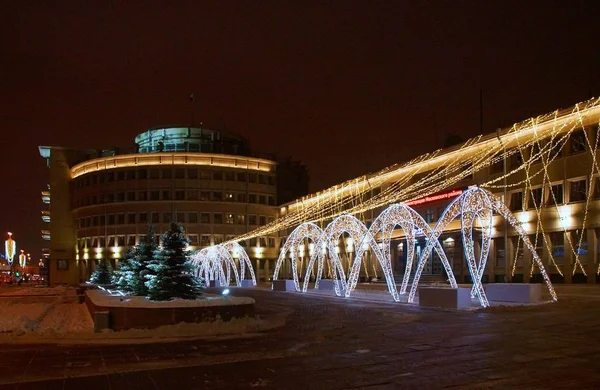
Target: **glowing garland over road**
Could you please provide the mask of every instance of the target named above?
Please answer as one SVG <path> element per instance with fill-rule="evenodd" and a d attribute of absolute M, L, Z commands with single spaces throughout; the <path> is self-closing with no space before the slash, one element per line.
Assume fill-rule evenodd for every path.
<path fill-rule="evenodd" d="M 360 177 L 332 187 L 309 197 L 302 198 L 288 206 L 285 214 L 273 222 L 235 238 L 235 242 L 271 234 L 298 226 L 304 222 L 315 222 L 331 220 L 342 214 L 356 215 L 373 209 L 400 202 L 407 202 L 439 192 L 454 185 L 478 171 L 528 149 L 534 145 L 539 147 L 539 152 L 532 154 L 520 166 L 481 185 L 484 188 L 506 188 L 502 183 L 505 178 L 530 169 L 537 163 L 543 163 L 541 168 L 527 180 L 545 172 L 548 166 L 558 155 L 550 155 L 557 140 L 563 141 L 567 139 L 574 129 L 590 125 L 597 126 L 600 116 L 600 99 L 592 99 L 565 110 L 557 111 L 522 122 L 502 131 L 495 135 L 479 136 L 466 142 L 462 146 L 443 153 L 439 150 L 416 158 L 406 164 L 390 166 L 376 173 Z M 518 186 L 524 183 L 513 184 L 507 186 Z M 548 140 L 542 146 L 541 140 Z"/>

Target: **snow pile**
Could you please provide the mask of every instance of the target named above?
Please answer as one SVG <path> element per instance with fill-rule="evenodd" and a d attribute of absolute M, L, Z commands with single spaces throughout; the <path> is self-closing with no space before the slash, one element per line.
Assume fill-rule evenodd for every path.
<path fill-rule="evenodd" d="M 60 303 L 53 306 L 52 310 L 47 313 L 37 327 L 37 333 L 59 335 L 68 335 L 74 333 L 89 333 L 93 332 L 93 321 L 85 304 L 71 303 Z"/>
<path fill-rule="evenodd" d="M 2 302 L 0 304 L 0 333 L 4 333 L 17 332 L 22 333 L 37 330 L 37 325 L 52 305 L 48 303 L 20 304 L 14 304 Z"/>

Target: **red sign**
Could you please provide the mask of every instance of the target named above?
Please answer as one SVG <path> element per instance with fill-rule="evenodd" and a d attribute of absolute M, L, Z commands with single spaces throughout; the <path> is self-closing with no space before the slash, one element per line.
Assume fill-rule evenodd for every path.
<path fill-rule="evenodd" d="M 426 203 L 442 200 L 453 198 L 462 194 L 464 190 L 454 190 L 449 192 L 445 193 L 428 196 L 410 201 L 404 204 L 410 206 L 420 205 Z"/>

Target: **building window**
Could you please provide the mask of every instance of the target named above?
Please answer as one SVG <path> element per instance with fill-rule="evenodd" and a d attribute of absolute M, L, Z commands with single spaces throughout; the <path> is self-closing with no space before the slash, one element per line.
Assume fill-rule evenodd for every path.
<path fill-rule="evenodd" d="M 564 203 L 564 196 L 563 185 L 562 183 L 560 184 L 556 184 L 551 186 L 551 193 L 548 197 L 548 204 L 551 205 L 559 205 Z"/>
<path fill-rule="evenodd" d="M 190 212 L 189 214 L 188 212 L 188 222 L 191 223 L 198 223 L 198 213 L 194 212 Z"/>
<path fill-rule="evenodd" d="M 194 246 L 198 246 L 198 235 L 196 234 L 190 234 L 192 235 L 188 235 L 189 245 Z"/>
<path fill-rule="evenodd" d="M 275 198 L 274 196 L 268 196 L 268 204 L 273 206 L 276 205 Z"/>
<path fill-rule="evenodd" d="M 185 213 L 178 212 L 176 215 L 177 219 L 177 222 L 184 223 L 186 222 L 185 217 Z"/>
<path fill-rule="evenodd" d="M 244 193 L 237 193 L 237 202 L 244 203 L 246 202 L 246 194 Z"/>
<path fill-rule="evenodd" d="M 226 171 L 225 174 L 225 180 L 228 181 L 234 181 L 235 179 L 235 173 L 232 171 Z"/>
<path fill-rule="evenodd" d="M 225 213 L 225 223 L 228 224 L 234 224 L 235 218 L 234 219 L 234 214 L 230 213 Z"/>
<path fill-rule="evenodd" d="M 111 247 L 115 247 L 116 245 L 116 237 L 114 236 L 110 236 L 109 239 L 108 246 Z"/>
<path fill-rule="evenodd" d="M 259 195 L 259 204 L 267 204 L 266 197 L 265 195 Z"/>
<path fill-rule="evenodd" d="M 274 221 L 274 217 L 270 216 L 268 217 L 267 218 L 267 223 L 272 223 Z"/>
<path fill-rule="evenodd" d="M 570 138 L 570 154 L 575 154 L 585 152 L 587 143 L 586 140 L 584 130 L 578 130 L 580 131 L 573 132 Z"/>
<path fill-rule="evenodd" d="M 267 177 L 268 179 L 268 184 L 273 186 L 274 184 L 275 186 L 275 177 L 273 176 L 269 176 Z"/>
<path fill-rule="evenodd" d="M 580 256 L 584 256 L 588 254 L 588 246 L 587 235 L 586 230 L 580 230 L 570 231 L 571 237 L 572 246 L 577 249 L 576 253 Z"/>
<path fill-rule="evenodd" d="M 136 196 L 135 192 L 131 191 L 127 192 L 127 201 L 135 201 L 136 197 Z"/>
<path fill-rule="evenodd" d="M 275 248 L 275 243 L 276 241 L 274 237 L 268 237 L 268 247 L 273 248 Z"/>
<path fill-rule="evenodd" d="M 216 224 L 222 224 L 223 222 L 223 217 L 222 213 L 214 213 L 213 216 L 213 223 Z"/>
<path fill-rule="evenodd" d="M 205 180 L 210 180 L 211 176 L 210 175 L 210 171 L 200 170 L 200 179 Z"/>
<path fill-rule="evenodd" d="M 185 169 L 181 168 L 176 168 L 175 171 L 175 178 L 178 179 L 185 179 Z"/>
<path fill-rule="evenodd" d="M 505 252 L 505 242 L 504 238 L 496 238 L 495 240 L 494 238 L 494 243 L 496 259 L 496 266 L 499 267 L 504 267 L 506 263 Z"/>
<path fill-rule="evenodd" d="M 224 199 L 225 201 L 229 201 L 231 202 L 235 200 L 234 194 L 231 192 L 225 192 L 224 195 Z"/>
<path fill-rule="evenodd" d="M 147 179 L 147 170 L 145 169 L 139 169 L 137 173 L 138 177 L 138 179 L 143 180 Z"/>
<path fill-rule="evenodd" d="M 249 215 L 248 217 L 249 225 L 257 225 L 257 216 L 255 215 Z"/>
<path fill-rule="evenodd" d="M 189 190 L 187 194 L 187 199 L 190 200 L 198 200 L 198 191 L 196 190 Z"/>
<path fill-rule="evenodd" d="M 129 246 L 131 247 L 136 245 L 136 236 L 134 235 L 128 235 L 127 238 L 127 246 Z"/>
<path fill-rule="evenodd" d="M 502 159 L 499 160 L 494 162 L 490 165 L 490 174 L 498 174 L 503 172 L 504 170 L 504 160 Z"/>
<path fill-rule="evenodd" d="M 126 180 L 135 180 L 136 178 L 136 171 L 134 170 L 129 170 L 127 171 L 126 172 Z"/>
<path fill-rule="evenodd" d="M 570 197 L 569 201 L 574 202 L 585 201 L 587 198 L 587 180 L 583 179 L 584 180 L 570 181 Z"/>
<path fill-rule="evenodd" d="M 210 235 L 202 235 L 201 237 L 200 246 L 209 246 L 211 245 L 210 240 Z"/>
<path fill-rule="evenodd" d="M 222 180 L 223 178 L 223 173 L 220 171 L 214 171 L 212 176 L 213 180 Z"/>
<path fill-rule="evenodd" d="M 163 190 L 162 195 L 162 200 L 171 200 L 171 191 L 169 190 Z"/>
<path fill-rule="evenodd" d="M 118 181 L 122 181 L 125 180 L 125 172 L 123 171 L 118 171 L 116 177 Z"/>
<path fill-rule="evenodd" d="M 213 194 L 213 200 L 218 201 L 222 201 L 222 192 L 218 191 L 215 191 L 211 194 Z"/>
<path fill-rule="evenodd" d="M 593 192 L 594 199 L 600 199 L 600 177 L 595 177 L 594 180 L 594 194 Z"/>
<path fill-rule="evenodd" d="M 266 176 L 261 174 L 258 176 L 259 180 L 259 184 L 267 184 L 268 181 Z"/>
<path fill-rule="evenodd" d="M 108 214 L 108 225 L 114 225 L 115 223 L 115 216 L 114 214 L 110 214 L 109 216 Z"/>
<path fill-rule="evenodd" d="M 170 223 L 172 220 L 172 214 L 168 212 L 167 213 L 163 213 L 163 223 Z"/>
<path fill-rule="evenodd" d="M 64 259 L 58 259 L 57 262 L 57 269 L 60 270 L 68 270 L 68 260 Z"/>
<path fill-rule="evenodd" d="M 245 172 L 238 172 L 237 175 L 237 181 L 242 182 L 246 182 L 247 180 L 247 176 Z"/>
<path fill-rule="evenodd" d="M 537 187 L 539 188 L 532 188 L 530 192 L 528 198 L 528 208 L 530 209 L 542 207 L 542 199 L 543 191 L 542 187 Z"/>
<path fill-rule="evenodd" d="M 259 225 L 264 226 L 262 225 L 266 225 L 267 221 L 266 216 L 262 216 L 262 214 L 259 218 Z"/>
<path fill-rule="evenodd" d="M 210 199 L 210 192 L 206 191 L 201 191 L 200 194 L 200 200 L 203 201 L 209 201 Z"/>
<path fill-rule="evenodd" d="M 185 191 L 183 190 L 176 190 L 175 193 L 175 200 L 185 200 Z"/>
<path fill-rule="evenodd" d="M 523 264 L 525 244 L 524 243 L 520 236 L 515 236 L 517 237 L 511 237 L 512 244 L 515 251 L 516 259 L 515 257 L 516 264 L 514 265 L 518 266 L 522 266 Z"/>
<path fill-rule="evenodd" d="M 248 176 L 248 182 L 251 183 L 256 183 L 257 181 L 257 175 L 254 173 L 249 173 Z"/>
<path fill-rule="evenodd" d="M 427 223 L 431 223 L 434 222 L 435 217 L 434 216 L 434 211 L 430 209 L 427 209 L 425 215 L 425 220 Z"/>
<path fill-rule="evenodd" d="M 159 179 L 160 177 L 160 171 L 157 169 L 151 169 L 150 172 L 150 179 Z"/>
<path fill-rule="evenodd" d="M 209 224 L 210 222 L 210 214 L 208 213 L 201 213 L 200 216 L 200 222 L 204 224 Z"/>
<path fill-rule="evenodd" d="M 564 261 L 564 254 L 565 256 L 564 247 L 564 232 L 550 232 L 550 238 L 552 246 L 552 255 L 557 263 L 558 264 L 562 264 Z"/>
<path fill-rule="evenodd" d="M 172 168 L 167 168 L 162 170 L 162 178 L 165 179 L 171 179 L 173 176 Z"/>
<path fill-rule="evenodd" d="M 151 216 L 152 215 L 151 219 L 152 223 L 160 223 L 160 213 L 156 212 L 152 212 Z"/>
<path fill-rule="evenodd" d="M 519 192 L 515 192 L 511 193 L 510 202 L 510 210 L 514 212 L 519 212 L 523 210 L 523 192 L 521 191 L 517 191 Z"/>
<path fill-rule="evenodd" d="M 245 215 L 243 214 L 237 214 L 237 224 L 241 225 L 245 225 Z"/>
<path fill-rule="evenodd" d="M 142 192 L 138 192 L 137 195 L 138 196 L 137 199 L 139 201 L 146 201 L 147 199 L 147 192 L 145 191 L 140 191 Z"/>
<path fill-rule="evenodd" d="M 155 201 L 160 200 L 160 192 L 158 191 L 150 191 L 150 199 L 151 201 Z"/>
<path fill-rule="evenodd" d="M 144 224 L 148 222 L 148 213 L 144 212 L 143 213 L 139 213 L 139 223 L 140 223 Z"/>
<path fill-rule="evenodd" d="M 224 236 L 220 234 L 215 234 L 214 236 L 213 234 L 213 239 L 214 245 L 218 245 L 224 242 Z"/>
<path fill-rule="evenodd" d="M 187 178 L 190 179 L 197 179 L 198 177 L 198 170 L 195 168 L 188 168 L 187 173 Z"/>
<path fill-rule="evenodd" d="M 249 194 L 248 197 L 248 203 L 257 203 L 257 198 L 256 194 Z"/>

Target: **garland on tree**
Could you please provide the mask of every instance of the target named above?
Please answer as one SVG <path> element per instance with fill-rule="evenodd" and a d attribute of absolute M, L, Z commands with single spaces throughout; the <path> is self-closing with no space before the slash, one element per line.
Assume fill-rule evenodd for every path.
<path fill-rule="evenodd" d="M 94 271 L 91 276 L 89 282 L 94 284 L 105 285 L 111 283 L 112 275 L 112 271 L 110 267 L 105 260 L 100 260 Z"/>
<path fill-rule="evenodd" d="M 152 272 L 148 269 L 148 265 L 152 259 L 157 246 L 156 239 L 152 225 L 149 225 L 147 233 L 137 246 L 133 247 L 126 253 L 124 261 L 120 264 L 120 268 L 115 273 L 115 282 L 119 288 L 133 295 L 142 296 L 147 295 L 148 291 L 146 284 L 147 279 L 146 276 Z"/>
<path fill-rule="evenodd" d="M 169 230 L 162 234 L 162 247 L 155 250 L 153 260 L 149 262 L 148 267 L 152 272 L 152 274 L 146 275 L 148 292 L 147 296 L 152 300 L 160 301 L 169 300 L 176 298 L 189 299 L 194 299 L 201 295 L 204 288 L 204 283 L 202 279 L 192 275 L 193 267 L 189 260 L 188 243 L 183 227 L 180 223 L 172 222 Z"/>

